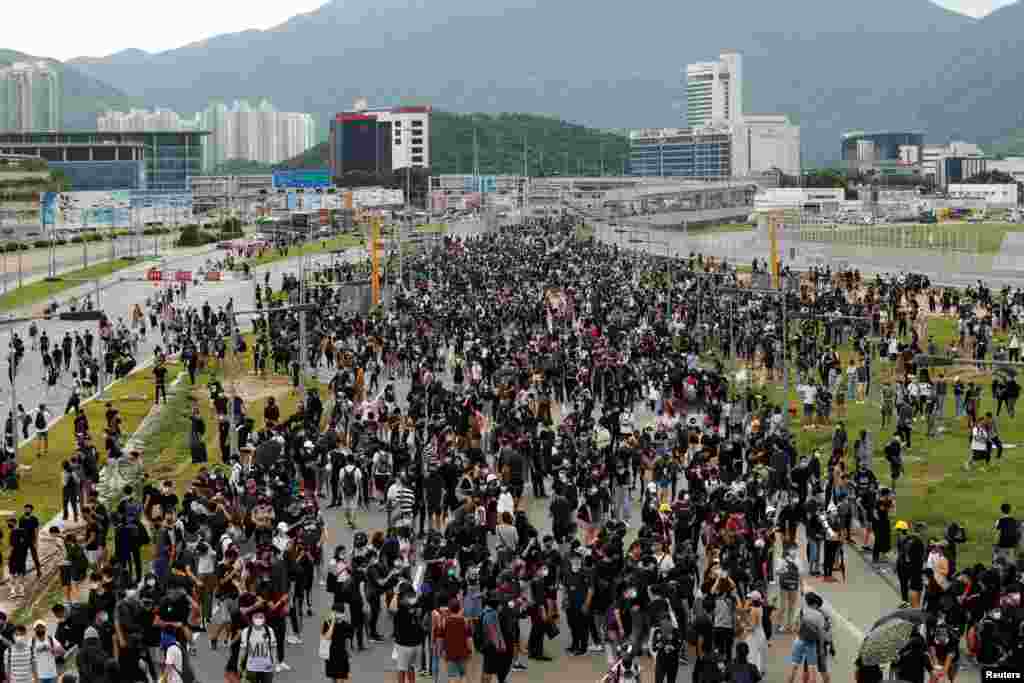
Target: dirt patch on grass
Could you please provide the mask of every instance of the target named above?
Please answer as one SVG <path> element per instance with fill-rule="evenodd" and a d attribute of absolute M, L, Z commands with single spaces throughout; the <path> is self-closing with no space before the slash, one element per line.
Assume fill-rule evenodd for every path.
<path fill-rule="evenodd" d="M 252 376 L 247 376 L 234 379 L 224 379 L 223 386 L 230 396 L 235 391 L 247 405 L 273 397 L 279 400 L 294 390 L 288 377 L 276 376 L 269 376 L 265 379 Z M 195 394 L 200 401 L 210 402 L 211 396 L 208 387 L 196 387 Z"/>
<path fill-rule="evenodd" d="M 937 463 L 925 463 L 915 470 L 912 482 L 914 487 L 925 491 L 929 486 L 941 483 L 946 478 L 946 467 Z"/>

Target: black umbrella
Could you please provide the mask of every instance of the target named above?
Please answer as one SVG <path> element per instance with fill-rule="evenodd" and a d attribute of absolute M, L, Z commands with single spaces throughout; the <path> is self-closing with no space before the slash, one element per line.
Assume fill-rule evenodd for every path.
<path fill-rule="evenodd" d="M 859 651 L 859 658 L 864 666 L 875 666 L 889 663 L 895 660 L 912 635 L 926 619 L 925 613 L 919 610 L 912 610 L 908 609 L 895 611 L 876 622 L 867 633 Z"/>

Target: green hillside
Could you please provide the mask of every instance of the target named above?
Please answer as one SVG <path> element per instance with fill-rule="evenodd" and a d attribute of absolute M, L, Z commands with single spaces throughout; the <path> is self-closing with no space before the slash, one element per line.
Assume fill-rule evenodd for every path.
<path fill-rule="evenodd" d="M 64 128 L 74 130 L 95 130 L 97 123 L 97 115 L 108 109 L 127 109 L 144 106 L 144 101 L 136 97 L 131 97 L 107 84 L 83 73 L 75 68 L 46 57 L 37 57 L 7 49 L 0 49 L 0 66 L 6 66 L 15 62 L 41 59 L 47 62 L 57 72 L 62 91 L 62 115 Z"/>
<path fill-rule="evenodd" d="M 524 140 L 526 153 L 525 169 L 530 176 L 549 175 L 598 175 L 603 168 L 606 174 L 622 174 L 628 153 L 628 139 L 622 134 L 572 124 L 553 117 L 530 114 L 506 113 L 496 115 L 480 114 L 458 114 L 435 110 L 431 116 L 431 170 L 432 174 L 473 173 L 475 165 L 482 175 L 522 174 L 524 170 Z M 322 143 L 284 164 L 290 167 L 327 166 L 329 159 L 328 144 Z M 474 163 L 474 136 L 476 143 L 476 163 Z"/>

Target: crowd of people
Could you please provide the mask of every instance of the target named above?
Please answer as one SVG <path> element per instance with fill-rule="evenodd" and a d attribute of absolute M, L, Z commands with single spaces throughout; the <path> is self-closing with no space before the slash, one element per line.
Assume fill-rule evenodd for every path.
<path fill-rule="evenodd" d="M 685 666 L 696 683 L 753 683 L 767 676 L 769 640 L 788 638 L 789 678 L 829 679 L 835 655 L 833 622 L 814 584 L 845 579 L 846 550 L 862 544 L 879 564 L 893 551 L 903 606 L 927 615 L 892 664 L 902 681 L 922 681 L 929 671 L 954 681 L 962 652 L 984 669 L 1024 665 L 1018 558 L 1021 528 L 1008 504 L 1000 509 L 992 566 L 957 567 L 956 548 L 966 538 L 957 524 L 937 530 L 896 518 L 895 491 L 917 419 L 924 418 L 928 437 L 953 393 L 955 417 L 969 419 L 971 467 L 1003 454 L 997 424 L 1004 407 L 1011 419 L 1019 389 L 1013 372 L 997 373 L 995 414 L 981 410 L 981 389 L 942 372 L 951 356 L 980 366 L 1010 359 L 1020 343 L 994 349 L 994 330 L 1015 331 L 1024 302 L 1021 291 L 939 290 L 920 276 L 862 278 L 858 272 L 781 273 L 782 290 L 752 288 L 750 275 L 698 255 L 675 259 L 630 255 L 596 241 L 572 239 L 573 219 L 533 220 L 495 234 L 444 240 L 407 261 L 410 285 L 394 292 L 392 304 L 367 316 L 352 308 L 342 283 L 359 279 L 361 265 L 338 263 L 311 275 L 308 287 L 287 275 L 276 296 L 268 277 L 256 286 L 255 339 L 250 350 L 229 305 L 184 307 L 184 292 L 169 291 L 130 323 L 160 331 L 163 354 L 180 354 L 194 384 L 199 371 L 251 351 L 253 373 L 286 372 L 298 387 L 303 365 L 329 375 L 325 396 L 310 389 L 288 417 L 272 398 L 256 416 L 240 397 L 210 383 L 222 463 L 205 467 L 183 492 L 167 481 L 124 490 L 111 511 L 94 498 L 96 451 L 85 440 L 67 478 L 87 524 L 85 538 L 50 528 L 66 553 L 60 572 L 66 600 L 53 608 L 57 627 L 0 625 L 0 664 L 15 683 L 52 679 L 74 651 L 78 681 L 192 683 L 201 631 L 212 649 L 226 648 L 225 682 L 269 682 L 291 670 L 289 646 L 299 646 L 319 589 L 330 595 L 331 613 L 317 624 L 325 676 L 334 682 L 351 679 L 368 644 L 390 641 L 398 683 L 426 674 L 437 680 L 465 680 L 472 671 L 488 683 L 557 656 L 603 655 L 609 683 L 634 680 L 641 664 L 653 669 L 655 683 L 675 682 Z M 845 406 L 877 397 L 891 439 L 877 445 L 890 471 L 876 474 L 872 435 L 845 433 Z M 956 315 L 960 333 L 954 348 L 937 349 L 923 320 L 925 310 Z M 773 403 L 751 378 L 775 384 L 787 368 L 795 368 L 799 404 Z M 29 512 L 11 527 L 21 573 L 40 529 Z M 800 452 L 796 429 L 831 429 L 831 451 Z M 328 543 L 327 509 L 342 509 L 352 545 Z M 205 463 L 204 422 L 197 407 L 192 418 L 192 460 Z M 858 660 L 861 681 L 882 680 L 879 666 Z M 570 633 L 565 655 L 552 649 L 564 626 Z M 108 444 L 107 458 L 125 457 L 116 435 Z M 143 567 L 141 550 L 152 544 L 153 566 Z M 387 521 L 374 531 L 368 522 L 381 512 Z M 315 313 L 288 305 L 315 303 Z M 839 347 L 853 349 L 844 367 Z"/>

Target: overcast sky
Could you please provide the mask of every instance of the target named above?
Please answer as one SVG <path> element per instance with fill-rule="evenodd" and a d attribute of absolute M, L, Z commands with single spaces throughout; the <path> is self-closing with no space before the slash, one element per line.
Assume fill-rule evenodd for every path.
<path fill-rule="evenodd" d="M 253 2 L 249 0 L 178 0 L 170 4 L 133 0 L 91 0 L 60 3 L 59 18 L 41 16 L 47 9 L 32 2 L 14 0 L 4 3 L 3 23 L 8 29 L 0 39 L 0 46 L 30 54 L 63 60 L 83 56 L 104 56 L 129 48 L 138 48 L 151 52 L 165 51 L 220 34 L 250 29 L 265 29 L 282 23 L 292 15 L 308 12 L 324 4 L 325 0 L 289 0 L 285 2 Z M 967 15 L 979 17 L 1015 0 L 934 0 L 939 4 Z"/>

